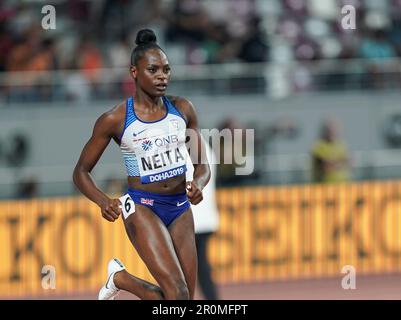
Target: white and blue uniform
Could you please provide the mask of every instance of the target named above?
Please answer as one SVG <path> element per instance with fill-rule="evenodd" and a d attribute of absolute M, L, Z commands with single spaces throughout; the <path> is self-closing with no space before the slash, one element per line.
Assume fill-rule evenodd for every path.
<path fill-rule="evenodd" d="M 120 146 L 126 166 L 128 176 L 139 176 L 143 184 L 160 181 L 186 173 L 186 156 L 187 152 L 185 144 L 185 139 L 186 121 L 176 107 L 171 103 L 167 97 L 162 97 L 167 110 L 166 115 L 161 119 L 157 121 L 147 122 L 140 120 L 136 115 L 134 109 L 134 101 L 132 97 L 127 100 L 126 107 L 126 113 L 124 130 L 120 140 Z"/>
<path fill-rule="evenodd" d="M 185 174 L 187 169 L 186 164 L 187 151 L 185 143 L 187 122 L 179 111 L 165 95 L 162 99 L 167 110 L 166 115 L 160 120 L 148 122 L 141 120 L 136 116 L 134 108 L 134 100 L 131 96 L 126 103 L 126 113 L 124 129 L 120 138 L 120 146 L 127 171 L 128 176 L 140 177 L 142 184 L 157 182 Z M 188 209 L 190 205 L 185 192 L 177 195 L 162 195 L 136 190 L 128 189 L 128 193 L 134 202 L 149 207 L 168 225 L 177 217 Z"/>

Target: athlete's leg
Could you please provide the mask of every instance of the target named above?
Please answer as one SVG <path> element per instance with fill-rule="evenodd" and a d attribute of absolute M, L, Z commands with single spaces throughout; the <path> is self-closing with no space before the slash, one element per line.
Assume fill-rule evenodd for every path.
<path fill-rule="evenodd" d="M 160 300 L 164 299 L 163 293 L 160 287 L 132 275 L 124 269 L 123 271 L 116 273 L 114 277 L 114 283 L 118 288 L 132 293 L 138 297 L 143 300 Z"/>
<path fill-rule="evenodd" d="M 150 209 L 141 205 L 136 205 L 136 212 L 123 221 L 128 235 L 133 245 L 155 279 L 160 287 L 144 281 L 135 277 L 124 271 L 117 273 L 114 279 L 115 284 L 119 288 L 130 292 L 143 299 L 189 299 L 188 289 L 183 271 L 178 260 L 171 237 L 166 227 L 157 215 L 153 213 Z"/>
<path fill-rule="evenodd" d="M 197 257 L 195 240 L 194 229 L 194 222 L 191 208 L 190 208 L 170 224 L 169 231 L 174 244 L 175 250 L 185 276 L 186 281 L 189 291 L 190 299 L 194 298 L 195 289 L 197 277 Z"/>

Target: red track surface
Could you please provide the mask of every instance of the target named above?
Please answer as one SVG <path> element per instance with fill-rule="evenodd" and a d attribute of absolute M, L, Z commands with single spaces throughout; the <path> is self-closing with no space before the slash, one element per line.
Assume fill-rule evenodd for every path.
<path fill-rule="evenodd" d="M 312 300 L 354 299 L 401 300 L 401 274 L 391 275 L 365 276 L 356 277 L 356 290 L 344 290 L 341 286 L 341 277 L 328 279 L 295 280 L 293 281 L 281 281 L 266 283 L 238 284 L 223 285 L 218 287 L 221 299 L 226 300 L 280 300 L 284 299 L 295 300 L 305 299 Z M 97 292 L 87 292 L 89 293 L 64 296 L 58 296 L 46 297 L 46 299 L 97 300 Z M 136 299 L 136 297 L 123 291 L 116 299 Z M 203 297 L 197 292 L 195 298 L 200 300 Z M 38 299 L 31 297 L 24 297 L 24 299 Z"/>

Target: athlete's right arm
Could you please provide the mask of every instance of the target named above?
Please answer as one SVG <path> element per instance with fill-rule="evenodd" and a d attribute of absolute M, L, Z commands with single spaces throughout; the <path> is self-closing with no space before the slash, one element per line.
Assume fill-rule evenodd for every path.
<path fill-rule="evenodd" d="M 107 112 L 98 118 L 95 124 L 91 138 L 89 140 L 84 147 L 82 151 L 73 173 L 73 180 L 78 189 L 88 198 L 97 204 L 101 209 L 102 216 L 109 221 L 113 222 L 117 219 L 121 212 L 120 203 L 119 199 L 111 199 L 97 187 L 91 175 L 91 172 L 106 148 L 114 134 L 113 131 L 116 127 L 116 116 L 111 112 Z"/>

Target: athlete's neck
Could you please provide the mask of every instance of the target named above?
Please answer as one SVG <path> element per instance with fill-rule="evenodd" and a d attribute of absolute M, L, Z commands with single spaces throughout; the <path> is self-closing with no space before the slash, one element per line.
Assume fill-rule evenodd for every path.
<path fill-rule="evenodd" d="M 136 109 L 145 110 L 148 112 L 154 112 L 158 109 L 163 106 L 163 101 L 161 97 L 157 97 L 151 96 L 147 94 L 141 90 L 138 90 L 135 95 L 134 98 Z"/>

